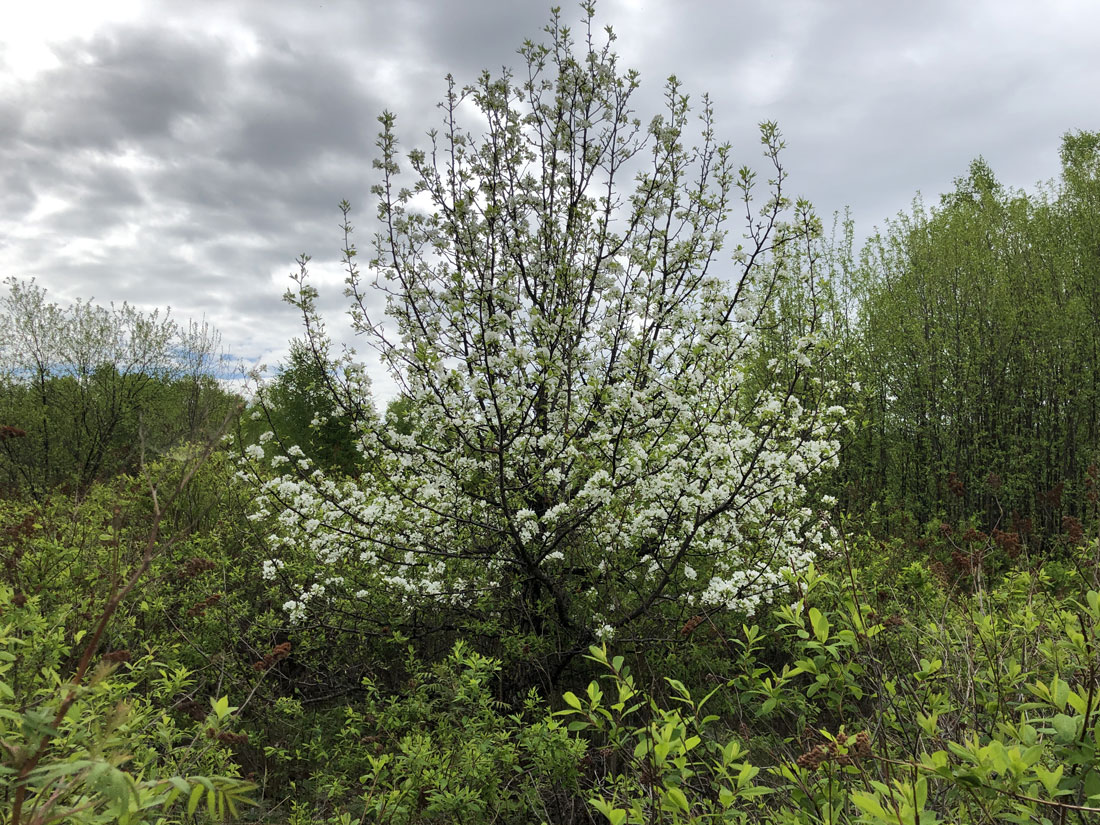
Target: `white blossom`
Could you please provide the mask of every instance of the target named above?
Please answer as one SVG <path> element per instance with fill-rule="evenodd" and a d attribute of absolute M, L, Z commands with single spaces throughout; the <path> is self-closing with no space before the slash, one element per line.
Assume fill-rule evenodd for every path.
<path fill-rule="evenodd" d="M 293 624 L 297 624 L 305 617 L 306 607 L 304 603 L 296 600 L 288 600 L 283 605 L 283 610 L 287 613 L 289 621 Z"/>
<path fill-rule="evenodd" d="M 284 561 L 277 559 L 263 561 L 261 574 L 263 579 L 269 581 L 275 579 L 278 571 L 284 568 Z"/>

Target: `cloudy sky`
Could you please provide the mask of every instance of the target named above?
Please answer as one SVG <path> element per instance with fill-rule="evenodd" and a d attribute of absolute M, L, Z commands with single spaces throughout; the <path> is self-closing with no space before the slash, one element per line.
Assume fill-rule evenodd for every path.
<path fill-rule="evenodd" d="M 59 301 L 80 297 L 173 309 L 175 316 L 210 319 L 236 356 L 275 363 L 300 324 L 280 299 L 297 254 L 310 252 L 334 327 L 340 328 L 338 201 L 350 200 L 367 230 L 377 114 L 386 108 L 396 112 L 403 143 L 413 147 L 438 119 L 437 103 L 448 71 L 463 83 L 482 70 L 518 65 L 517 47 L 547 23 L 549 3 L 526 0 L 69 0 L 39 0 L 0 8 L 0 276 L 35 277 Z M 645 121 L 658 110 L 663 79 L 674 72 L 693 95 L 711 92 L 721 134 L 732 142 L 739 163 L 757 158 L 756 122 L 777 119 L 786 138 L 791 189 L 810 198 L 823 215 L 850 206 L 860 235 L 908 205 L 918 189 L 931 201 L 982 154 L 1005 184 L 1024 188 L 1057 175 L 1060 135 L 1072 129 L 1100 129 L 1096 90 L 1100 85 L 1100 2 L 1073 0 L 601 0 L 596 22 L 614 25 L 621 62 L 642 72 L 636 109 Z M 579 22 L 580 10 L 563 2 L 563 18 Z"/>

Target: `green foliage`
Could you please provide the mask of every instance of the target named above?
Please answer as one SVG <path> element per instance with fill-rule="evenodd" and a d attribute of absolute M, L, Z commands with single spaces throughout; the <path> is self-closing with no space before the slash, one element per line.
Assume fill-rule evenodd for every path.
<path fill-rule="evenodd" d="M 407 666 L 408 680 L 399 692 L 384 691 L 368 678 L 361 697 L 333 709 L 327 723 L 312 728 L 313 737 L 297 747 L 297 758 L 303 759 L 312 776 L 298 787 L 309 788 L 317 801 L 313 807 L 300 800 L 290 821 L 327 822 L 364 821 L 383 823 L 463 822 L 468 823 L 517 823 L 535 821 L 560 821 L 559 807 L 570 802 L 578 782 L 578 764 L 585 751 L 583 743 L 569 737 L 563 726 L 545 715 L 541 701 L 533 692 L 518 712 L 512 711 L 494 698 L 492 688 L 501 664 L 479 655 L 460 642 L 446 660 L 431 668 L 420 667 L 411 654 Z M 302 706 L 286 701 L 279 706 L 283 715 L 304 720 Z"/>
<path fill-rule="evenodd" d="M 161 572 L 203 517 L 190 485 L 209 460 L 217 432 L 204 445 L 184 445 L 138 477 L 119 476 L 109 485 L 95 484 L 79 499 L 53 492 L 42 501 L 3 501 L 5 526 L 0 537 L 0 553 L 6 561 L 0 591 L 0 791 L 8 806 L 4 825 L 165 821 L 160 813 L 174 807 L 192 815 L 201 802 L 212 818 L 235 814 L 251 785 L 238 779 L 231 747 L 244 739 L 229 730 L 232 709 L 225 697 L 211 698 L 211 709 L 183 721 L 180 709 L 201 688 L 193 670 L 185 665 L 173 633 L 148 633 L 149 604 L 140 597 L 151 571 Z"/>
<path fill-rule="evenodd" d="M 236 812 L 251 786 L 234 778 L 185 775 L 189 770 L 234 772 L 233 765 L 215 739 L 203 737 L 197 748 L 204 727 L 178 728 L 164 711 L 192 682 L 192 674 L 182 669 L 171 670 L 150 653 L 131 659 L 128 650 L 103 654 L 85 680 L 69 677 L 67 664 L 80 655 L 87 633 L 80 632 L 67 641 L 57 612 L 42 612 L 39 597 L 20 597 L 8 585 L 0 585 L 0 742 L 0 796 L 10 802 L 23 790 L 22 815 L 18 820 L 2 819 L 5 823 L 133 823 L 150 822 L 175 804 L 193 812 L 201 800 L 213 817 Z M 216 706 L 203 725 L 213 731 L 222 731 L 227 720 Z"/>
<path fill-rule="evenodd" d="M 1036 531 L 1056 532 L 1063 514 L 1078 515 L 1055 500 L 1064 483 L 1071 495 L 1081 490 L 1087 467 L 1096 460 L 1100 434 L 1100 278 L 1097 159 L 1097 135 L 1081 133 L 1064 138 L 1062 180 L 1031 195 L 1002 188 L 984 161 L 976 160 L 953 192 L 929 210 L 918 199 L 911 214 L 903 214 L 870 240 L 848 281 L 860 299 L 858 333 L 849 339 L 851 360 L 860 383 L 867 424 L 847 452 L 842 476 L 862 506 L 885 498 L 914 509 L 920 521 L 944 512 L 952 520 L 981 512 L 987 531 L 1011 511 L 1035 520 Z"/>
<path fill-rule="evenodd" d="M 135 472 L 142 460 L 167 450 L 181 441 L 201 439 L 237 402 L 215 382 L 219 356 L 218 335 L 206 325 L 191 324 L 185 327 L 156 312 L 146 315 L 127 305 L 107 308 L 80 301 L 66 308 L 48 301 L 44 288 L 12 278 L 5 281 L 8 293 L 0 302 L 0 426 L 0 489 L 5 495 L 41 498 L 60 485 L 77 494 L 88 491 L 92 483 L 122 472 Z"/>
<path fill-rule="evenodd" d="M 239 561 L 246 553 L 255 552 L 232 477 L 234 466 L 223 454 L 208 459 L 171 501 L 163 501 L 160 522 L 168 533 L 160 536 L 146 575 L 136 583 L 127 600 L 119 605 L 105 634 L 105 643 L 116 649 L 173 648 L 172 660 L 204 675 L 202 685 L 230 677 L 209 672 L 212 661 L 220 669 L 231 662 L 251 671 L 251 663 L 262 656 L 236 649 L 248 641 L 263 649 L 271 646 L 258 632 L 266 591 L 256 586 L 255 577 L 240 569 Z M 147 487 L 150 479 L 161 489 L 175 488 L 193 470 L 194 448 L 181 447 L 146 469 L 146 477 L 121 476 L 95 485 L 79 499 L 55 491 L 39 502 L 0 500 L 0 578 L 24 597 L 36 596 L 43 610 L 57 613 L 65 637 L 71 639 L 108 600 L 113 590 L 142 559 L 156 512 Z M 248 691 L 247 682 L 236 685 Z"/>
<path fill-rule="evenodd" d="M 351 401 L 340 382 L 339 365 L 328 362 L 324 353 L 314 350 L 309 343 L 297 340 L 291 342 L 290 354 L 275 379 L 262 388 L 256 404 L 243 421 L 242 443 L 255 444 L 264 432 L 272 432 L 276 441 L 284 450 L 295 444 L 316 464 L 328 471 L 351 476 L 359 466 L 355 420 L 374 416 L 369 397 L 355 399 L 355 406 L 349 411 L 341 401 Z"/>
<path fill-rule="evenodd" d="M 864 575 L 853 568 L 840 581 L 814 573 L 791 582 L 800 599 L 777 611 L 769 634 L 748 626 L 730 640 L 722 684 L 698 701 L 684 685 L 669 676 L 668 708 L 639 687 L 623 660 L 594 647 L 590 657 L 609 671 L 603 682 L 592 682 L 583 696 L 565 693 L 563 715 L 590 740 L 590 751 L 604 755 L 600 768 L 588 773 L 593 807 L 613 823 L 690 822 L 845 823 L 1054 822 L 1067 815 L 1100 813 L 1100 663 L 1097 646 L 1100 629 L 1100 595 L 1090 589 L 1079 599 L 1062 599 L 1045 576 L 1014 575 L 993 591 L 963 599 L 941 591 L 938 609 L 886 615 L 864 604 Z M 703 707 L 719 707 L 726 691 L 737 711 L 703 716 Z M 892 602 L 888 593 L 877 597 L 883 608 Z"/>
<path fill-rule="evenodd" d="M 719 717 L 702 715 L 703 708 L 714 692 L 696 701 L 683 683 L 667 676 L 675 706 L 667 710 L 638 688 L 622 656 L 609 658 L 605 647 L 590 650 L 591 660 L 607 668 L 611 673 L 609 696 L 596 681 L 590 684 L 583 698 L 567 692 L 563 698 L 568 708 L 558 713 L 571 719 L 569 730 L 586 732 L 600 743 L 601 766 L 589 776 L 594 782 L 591 805 L 612 823 L 748 821 L 749 812 L 763 810 L 760 798 L 770 793 L 770 789 L 754 782 L 760 770 L 748 762 L 743 746 L 734 739 L 721 746 L 707 730 Z"/>
<path fill-rule="evenodd" d="M 183 669 L 170 670 L 150 653 L 127 662 L 129 652 L 115 651 L 101 656 L 87 678 L 79 682 L 68 676 L 66 664 L 79 655 L 87 634 L 80 632 L 72 641 L 65 640 L 58 614 L 41 611 L 39 597 L 19 598 L 8 585 L 0 585 L 0 738 L 0 796 L 11 803 L 21 789 L 25 793 L 20 820 L 2 819 L 6 823 L 150 823 L 172 806 L 185 807 L 190 814 L 201 801 L 212 817 L 236 812 L 251 786 L 234 778 L 187 774 L 190 770 L 234 772 L 232 764 L 214 739 L 201 738 L 205 745 L 195 747 L 203 729 L 197 725 L 181 730 L 163 710 L 191 685 L 192 675 Z M 227 720 L 215 707 L 205 725 L 219 732 Z"/>

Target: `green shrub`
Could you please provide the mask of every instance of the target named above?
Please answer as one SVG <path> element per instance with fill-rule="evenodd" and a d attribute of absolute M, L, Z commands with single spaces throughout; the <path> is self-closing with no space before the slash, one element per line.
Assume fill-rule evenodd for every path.
<path fill-rule="evenodd" d="M 180 728 L 166 711 L 189 686 L 192 674 L 181 668 L 169 669 L 151 654 L 134 656 L 124 649 L 97 655 L 85 632 L 79 632 L 71 644 L 62 631 L 62 616 L 39 610 L 40 597 L 16 594 L 8 585 L 0 585 L 0 794 L 8 813 L 0 818 L 7 825 L 44 825 L 52 823 L 156 822 L 160 812 L 180 802 L 190 813 L 203 800 L 212 816 L 235 812 L 250 785 L 231 776 L 236 771 L 228 751 L 220 742 L 229 721 L 228 701 L 214 704 L 203 723 Z M 211 772 L 230 776 L 209 778 Z"/>
<path fill-rule="evenodd" d="M 230 746 L 242 744 L 243 736 L 229 730 L 234 714 L 227 697 L 211 698 L 209 710 L 186 717 L 181 705 L 198 690 L 193 671 L 181 663 L 180 644 L 167 643 L 165 629 L 147 633 L 148 603 L 142 598 L 130 612 L 152 570 L 172 561 L 174 552 L 188 543 L 187 487 L 209 458 L 214 439 L 205 446 L 190 447 L 159 468 L 143 468 L 142 479 L 119 476 L 109 485 L 93 486 L 87 498 L 71 499 L 55 494 L 40 504 L 4 502 L 7 529 L 0 536 L 0 554 L 6 562 L 0 590 L 0 789 L 2 825 L 45 825 L 49 823 L 166 822 L 161 813 L 175 806 L 191 817 L 201 802 L 211 817 L 235 814 L 251 785 L 239 779 Z"/>
<path fill-rule="evenodd" d="M 513 712 L 493 698 L 493 684 L 499 676 L 500 663 L 476 653 L 460 642 L 445 661 L 426 669 L 410 657 L 406 689 L 392 696 L 366 679 L 364 699 L 339 708 L 341 719 L 314 726 L 315 738 L 297 752 L 313 766 L 312 790 L 303 797 L 317 800 L 312 807 L 300 798 L 290 822 L 463 823 L 467 825 L 561 821 L 559 810 L 572 803 L 579 789 L 579 765 L 584 753 L 584 743 L 571 737 L 559 722 L 546 716 L 541 700 L 532 692 L 522 711 Z M 285 700 L 280 711 L 305 719 L 300 707 Z"/>
<path fill-rule="evenodd" d="M 873 611 L 863 599 L 864 575 L 854 569 L 840 581 L 812 572 L 791 582 L 801 597 L 779 610 L 771 642 L 790 651 L 783 661 L 762 661 L 760 628 L 747 626 L 730 641 L 730 678 L 701 700 L 670 676 L 671 703 L 659 703 L 637 685 L 623 658 L 593 647 L 590 658 L 608 671 L 581 696 L 566 692 L 564 716 L 601 759 L 586 777 L 592 806 L 613 823 L 825 823 L 1054 822 L 1100 814 L 1100 663 L 1097 644 L 1100 631 L 1100 595 L 1092 589 L 1077 599 L 1063 599 L 1044 575 L 1012 574 L 991 592 L 943 598 L 940 618 L 913 625 L 902 614 Z M 735 694 L 738 714 L 702 715 L 725 691 Z"/>

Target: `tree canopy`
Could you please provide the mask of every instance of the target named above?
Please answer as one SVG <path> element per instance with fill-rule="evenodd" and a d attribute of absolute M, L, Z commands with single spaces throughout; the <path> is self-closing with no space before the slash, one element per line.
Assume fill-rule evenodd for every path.
<path fill-rule="evenodd" d="M 1032 194 L 1005 189 L 985 162 L 978 159 L 937 206 L 928 209 L 920 202 L 869 241 L 859 273 L 859 330 L 852 343 L 872 422 L 846 465 L 859 474 L 858 487 L 915 509 L 923 519 L 939 513 L 960 517 L 979 510 L 995 523 L 1011 510 L 1055 528 L 1065 512 L 1055 491 L 1080 492 L 1100 446 L 1100 222 L 1096 206 L 1100 191 L 1098 135 L 1078 132 L 1064 137 L 1061 181 Z"/>

